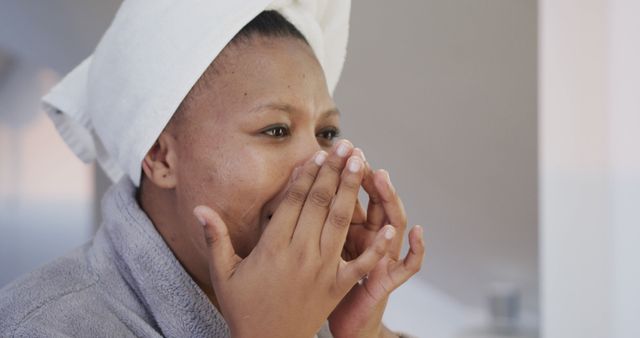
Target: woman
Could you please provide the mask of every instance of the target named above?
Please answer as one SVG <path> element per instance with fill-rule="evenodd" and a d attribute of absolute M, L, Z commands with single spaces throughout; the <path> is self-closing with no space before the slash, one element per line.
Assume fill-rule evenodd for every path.
<path fill-rule="evenodd" d="M 91 244 L 53 262 L 3 290 L 0 296 L 0 334 L 10 336 L 156 336 L 309 337 L 370 337 L 397 336 L 380 323 L 389 293 L 418 271 L 425 250 L 419 226 L 409 232 L 410 251 L 405 258 L 399 257 L 407 216 L 385 170 L 372 171 L 362 152 L 345 139 L 337 142 L 339 115 L 330 94 L 331 81 L 325 77 L 328 61 L 319 62 L 317 45 L 281 14 L 291 9 L 295 1 L 278 9 L 262 11 L 233 36 L 198 79 L 146 151 L 143 159 L 131 167 L 127 161 L 101 162 L 107 171 L 117 165 L 127 173 L 103 197 L 103 223 Z M 103 126 L 115 123 L 113 116 L 92 117 L 98 153 L 102 149 L 118 160 L 128 145 L 124 142 L 114 149 Z M 366 213 L 358 202 L 358 191 L 362 185 L 371 198 Z M 124 13 L 134 0 L 125 1 L 115 22 L 128 18 Z M 131 138 L 131 132 L 147 133 L 145 128 L 132 128 L 123 138 Z M 57 125 L 64 137 L 65 131 L 58 119 Z M 97 59 L 91 69 L 100 69 Z"/>

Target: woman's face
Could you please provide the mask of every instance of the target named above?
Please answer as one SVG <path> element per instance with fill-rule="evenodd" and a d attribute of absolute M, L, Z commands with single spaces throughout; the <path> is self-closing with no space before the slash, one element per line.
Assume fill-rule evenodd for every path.
<path fill-rule="evenodd" d="M 242 257 L 248 255 L 258 241 L 263 230 L 280 201 L 289 182 L 292 170 L 320 149 L 329 149 L 337 132 L 339 116 L 327 88 L 323 72 L 312 51 L 304 42 L 294 38 L 278 38 L 254 37 L 248 41 L 231 45 L 215 60 L 213 74 L 209 74 L 192 92 L 175 128 L 176 150 L 177 159 L 175 197 L 178 216 L 200 256 L 206 262 L 202 230 L 192 214 L 193 207 L 202 204 L 207 205 L 219 212 L 228 227 L 236 252 Z"/>

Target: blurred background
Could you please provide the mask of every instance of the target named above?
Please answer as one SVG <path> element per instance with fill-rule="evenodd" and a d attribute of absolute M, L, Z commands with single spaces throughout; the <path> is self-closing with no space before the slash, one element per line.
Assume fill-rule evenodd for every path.
<path fill-rule="evenodd" d="M 427 253 L 421 273 L 395 292 L 384 315 L 387 326 L 423 337 L 640 337 L 636 318 L 640 310 L 640 273 L 637 262 L 640 221 L 637 205 L 640 200 L 639 125 L 640 51 L 639 2 L 632 0 L 541 0 L 445 0 L 399 1 L 353 1 L 350 39 L 347 61 L 334 97 L 343 113 L 343 134 L 364 149 L 372 166 L 388 169 L 406 207 L 410 223 L 425 225 Z M 81 163 L 66 147 L 39 106 L 39 97 L 92 51 L 122 1 L 116 0 L 0 0 L 0 286 L 89 240 L 99 220 L 99 200 L 110 183 L 99 168 Z"/>

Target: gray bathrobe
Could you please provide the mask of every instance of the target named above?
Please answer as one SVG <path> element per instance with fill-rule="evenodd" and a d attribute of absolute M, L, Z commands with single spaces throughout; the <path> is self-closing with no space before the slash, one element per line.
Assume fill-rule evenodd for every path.
<path fill-rule="evenodd" d="M 186 272 L 156 230 L 147 216 L 139 207 L 135 198 L 135 187 L 129 179 L 124 178 L 109 189 L 102 200 L 103 222 L 94 238 L 91 242 L 31 273 L 0 290 L 0 337 L 122 337 L 126 336 L 149 337 L 229 337 L 229 330 L 222 316 Z M 317 337 L 327 338 L 331 336 L 325 324 Z"/>

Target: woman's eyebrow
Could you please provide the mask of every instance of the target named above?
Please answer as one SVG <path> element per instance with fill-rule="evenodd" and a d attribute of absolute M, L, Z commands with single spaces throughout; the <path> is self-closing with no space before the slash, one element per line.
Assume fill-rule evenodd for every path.
<path fill-rule="evenodd" d="M 301 114 L 302 112 L 298 109 L 294 107 L 289 104 L 283 103 L 268 103 L 262 104 L 257 106 L 249 111 L 249 113 L 257 113 L 261 111 L 270 110 L 279 110 L 285 112 L 289 114 Z M 335 107 L 327 110 L 321 113 L 319 117 L 327 117 L 335 115 L 340 116 L 340 111 Z"/>

